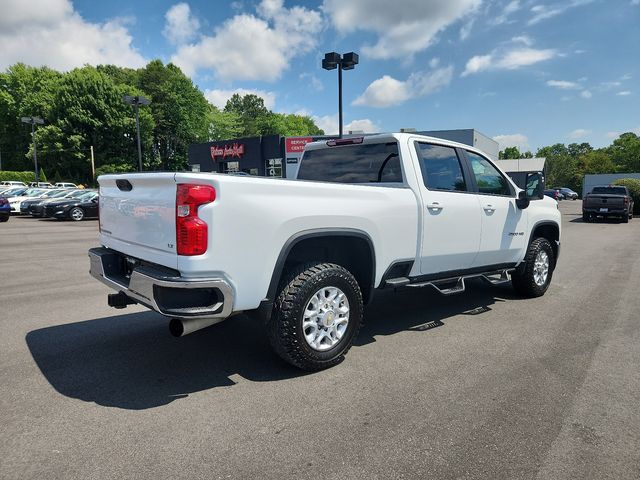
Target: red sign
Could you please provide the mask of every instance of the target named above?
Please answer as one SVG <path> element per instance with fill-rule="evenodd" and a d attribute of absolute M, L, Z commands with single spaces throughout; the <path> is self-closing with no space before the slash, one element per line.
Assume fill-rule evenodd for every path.
<path fill-rule="evenodd" d="M 291 138 L 285 138 L 285 147 L 286 153 L 290 153 L 303 152 L 304 148 L 307 143 L 313 142 L 313 137 L 305 137 Z"/>
<path fill-rule="evenodd" d="M 239 144 L 235 143 L 232 145 L 224 145 L 223 147 L 217 146 L 211 146 L 211 156 L 214 161 L 216 160 L 216 157 L 221 157 L 224 159 L 229 156 L 233 158 L 235 157 L 240 158 L 244 155 L 244 144 Z"/>

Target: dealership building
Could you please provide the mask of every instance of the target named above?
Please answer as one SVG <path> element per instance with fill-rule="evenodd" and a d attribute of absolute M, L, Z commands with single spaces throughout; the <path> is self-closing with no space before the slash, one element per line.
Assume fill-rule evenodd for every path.
<path fill-rule="evenodd" d="M 189 165 L 192 171 L 227 173 L 242 172 L 253 175 L 273 177 L 296 178 L 300 160 L 306 144 L 315 141 L 336 138 L 338 136 L 319 136 L 285 137 L 277 135 L 271 135 L 195 144 L 189 145 L 188 156 Z M 416 131 L 412 129 L 410 133 L 416 133 L 458 142 L 475 147 L 485 152 L 491 159 L 498 160 L 498 143 L 489 137 L 473 129 L 426 131 Z M 356 131 L 351 134 L 357 135 Z"/>

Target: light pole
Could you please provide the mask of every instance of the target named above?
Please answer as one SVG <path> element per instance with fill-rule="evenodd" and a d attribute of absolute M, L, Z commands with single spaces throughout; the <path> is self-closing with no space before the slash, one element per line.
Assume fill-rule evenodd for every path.
<path fill-rule="evenodd" d="M 142 166 L 141 143 L 140 136 L 139 113 L 139 107 L 148 105 L 152 102 L 150 100 L 142 96 L 131 96 L 127 95 L 123 97 L 124 102 L 134 106 L 136 113 L 137 144 L 138 149 L 139 171 L 142 171 Z"/>
<path fill-rule="evenodd" d="M 31 128 L 33 147 L 33 152 L 35 175 L 36 185 L 39 181 L 39 173 L 37 161 L 37 151 L 35 133 L 35 125 L 40 123 L 40 125 L 44 124 L 44 120 L 38 117 L 31 116 L 29 117 L 21 117 L 21 121 L 24 123 L 31 124 Z"/>
<path fill-rule="evenodd" d="M 358 54 L 351 52 L 341 55 L 335 52 L 326 53 L 322 63 L 322 68 L 326 70 L 332 70 L 338 68 L 338 85 L 339 107 L 339 137 L 342 138 L 343 134 L 343 123 L 342 94 L 342 70 L 349 70 L 354 69 L 359 62 L 359 58 Z"/>

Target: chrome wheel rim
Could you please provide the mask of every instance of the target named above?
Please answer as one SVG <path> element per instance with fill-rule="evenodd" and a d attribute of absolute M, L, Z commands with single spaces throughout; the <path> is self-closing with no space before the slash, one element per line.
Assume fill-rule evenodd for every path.
<path fill-rule="evenodd" d="M 73 219 L 77 221 L 82 219 L 83 218 L 83 214 L 82 210 L 78 209 L 79 208 L 75 208 L 71 211 L 71 215 Z"/>
<path fill-rule="evenodd" d="M 548 277 L 549 271 L 549 258 L 548 254 L 544 250 L 540 250 L 536 256 L 534 263 L 534 267 L 533 271 L 534 281 L 538 286 L 543 286 L 546 282 Z"/>
<path fill-rule="evenodd" d="M 309 300 L 303 314 L 302 328 L 304 337 L 307 343 L 314 351 L 325 351 L 330 349 L 340 342 L 346 332 L 349 320 L 350 306 L 346 294 L 337 287 L 327 286 L 318 290 Z"/>

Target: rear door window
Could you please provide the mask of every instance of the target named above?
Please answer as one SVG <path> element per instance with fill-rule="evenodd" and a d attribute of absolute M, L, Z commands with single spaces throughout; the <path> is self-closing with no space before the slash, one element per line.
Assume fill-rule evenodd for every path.
<path fill-rule="evenodd" d="M 391 183 L 403 183 L 403 178 L 397 143 L 392 141 L 387 143 L 378 143 L 330 147 L 305 151 L 301 163 L 297 178 L 303 180 L 356 184 Z"/>
<path fill-rule="evenodd" d="M 459 191 L 468 191 L 461 164 L 455 149 L 456 148 L 431 144 L 420 142 L 416 142 L 416 150 L 419 156 L 424 185 L 430 190 Z"/>

